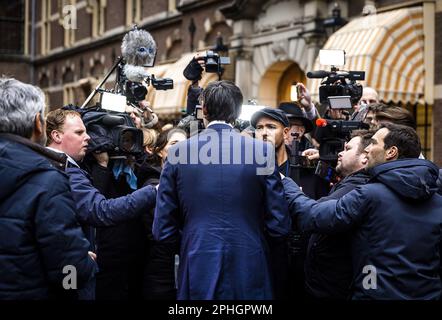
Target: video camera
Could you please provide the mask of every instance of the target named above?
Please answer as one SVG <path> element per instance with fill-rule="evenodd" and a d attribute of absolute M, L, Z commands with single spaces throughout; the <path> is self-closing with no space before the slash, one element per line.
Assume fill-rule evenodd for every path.
<path fill-rule="evenodd" d="M 204 57 L 205 65 L 205 69 L 207 73 L 213 73 L 222 74 L 223 69 L 222 65 L 226 65 L 230 64 L 230 58 L 221 56 L 216 52 L 209 50 L 205 52 L 207 53 Z"/>
<path fill-rule="evenodd" d="M 362 96 L 363 86 L 357 82 L 359 80 L 365 80 L 365 71 L 340 71 L 336 66 L 345 64 L 345 51 L 341 50 L 320 50 L 320 54 L 319 57 L 321 65 L 331 65 L 331 71 L 320 70 L 308 72 L 307 77 L 311 79 L 324 79 L 319 88 L 319 99 L 321 104 L 328 105 L 331 109 L 350 108 L 358 102 Z"/>
<path fill-rule="evenodd" d="M 207 50 L 205 54 L 197 59 L 193 58 L 186 67 L 183 72 L 184 77 L 189 80 L 195 82 L 201 79 L 201 76 L 203 69 L 197 60 L 204 60 L 205 65 L 205 69 L 207 73 L 217 73 L 221 81 L 221 76 L 224 70 L 225 69 L 221 66 L 230 64 L 230 58 L 221 56 L 216 52 L 211 50 Z"/>
<path fill-rule="evenodd" d="M 129 80 L 124 70 L 128 71 L 129 70 L 123 62 L 119 64 L 117 76 L 117 88 L 116 92 L 123 94 L 127 100 L 127 104 L 131 104 L 137 106 L 139 102 L 145 100 L 148 91 L 147 87 L 151 85 L 157 90 L 166 90 L 173 89 L 173 80 L 169 78 L 157 78 L 153 75 L 144 74 L 137 78 L 134 78 L 140 81 Z M 145 86 L 143 82 L 146 84 Z"/>
<path fill-rule="evenodd" d="M 307 77 L 324 79 L 319 88 L 319 97 L 320 103 L 329 106 L 329 111 L 337 110 L 345 115 L 346 120 L 336 119 L 330 119 L 334 116 L 329 115 L 327 119 L 316 119 L 316 129 L 315 139 L 320 143 L 319 153 L 320 157 L 316 171 L 316 174 L 327 180 L 333 181 L 337 178 L 334 169 L 337 163 L 338 155 L 344 148 L 345 142 L 349 140 L 352 130 L 367 129 L 370 127 L 361 121 L 351 121 L 349 112 L 344 110 L 352 110 L 354 104 L 355 106 L 362 96 L 363 86 L 355 81 L 365 80 L 365 72 L 361 71 L 340 71 L 336 66 L 340 66 L 345 64 L 345 51 L 341 50 L 320 50 L 320 65 L 331 65 L 331 71 L 325 71 L 323 70 L 308 72 Z"/>
<path fill-rule="evenodd" d="M 145 68 L 154 66 L 157 48 L 156 44 L 150 33 L 136 27 L 124 36 L 121 48 L 122 54 L 108 73 L 77 111 L 82 115 L 83 121 L 91 138 L 90 144 L 92 151 L 99 152 L 106 151 L 115 157 L 123 157 L 127 155 L 143 152 L 143 136 L 142 131 L 136 128 L 131 118 L 126 112 L 126 107 L 130 105 L 142 112 L 138 105 L 139 101 L 144 101 L 147 94 L 147 86 L 151 85 L 158 90 L 167 90 L 173 88 L 173 79 L 159 79 L 147 73 Z M 117 70 L 115 86 L 113 90 L 100 89 L 115 70 Z M 93 107 L 86 108 L 89 103 L 98 92 L 101 96 L 98 104 Z"/>
<path fill-rule="evenodd" d="M 64 109 L 73 110 L 80 113 L 88 134 L 91 138 L 88 148 L 88 152 L 100 153 L 103 152 L 108 152 L 111 158 L 123 158 L 127 155 L 136 155 L 143 152 L 143 134 L 141 130 L 136 128 L 130 116 L 126 113 L 120 113 L 114 112 L 110 113 L 98 106 L 86 109 L 71 105 L 64 107 Z"/>

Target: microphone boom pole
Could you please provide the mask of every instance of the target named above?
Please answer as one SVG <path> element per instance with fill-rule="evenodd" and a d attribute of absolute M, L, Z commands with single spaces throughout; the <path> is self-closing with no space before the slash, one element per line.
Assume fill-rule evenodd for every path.
<path fill-rule="evenodd" d="M 123 59 L 122 55 L 121 57 L 119 57 L 117 61 L 103 79 L 91 93 L 81 107 L 81 108 L 85 108 L 88 104 L 93 98 L 98 91 L 99 93 L 99 91 L 101 87 L 107 80 L 112 73 L 121 62 Z"/>

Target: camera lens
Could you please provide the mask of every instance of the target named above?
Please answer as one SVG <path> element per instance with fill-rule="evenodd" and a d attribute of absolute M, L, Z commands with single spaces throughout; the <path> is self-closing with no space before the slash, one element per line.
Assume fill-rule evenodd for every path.
<path fill-rule="evenodd" d="M 135 139 L 133 131 L 125 130 L 121 132 L 120 147 L 123 152 L 128 152 L 128 153 L 132 151 L 134 147 Z"/>

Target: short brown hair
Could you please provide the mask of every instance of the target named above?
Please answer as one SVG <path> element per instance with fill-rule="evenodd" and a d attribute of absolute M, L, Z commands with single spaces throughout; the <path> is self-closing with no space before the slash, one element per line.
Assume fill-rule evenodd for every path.
<path fill-rule="evenodd" d="M 362 154 L 367 146 L 371 143 L 371 139 L 375 132 L 376 131 L 370 130 L 354 130 L 353 132 L 352 130 L 351 138 L 360 137 L 361 140 L 359 144 L 358 150 L 358 154 Z"/>
<path fill-rule="evenodd" d="M 73 117 L 77 116 L 81 118 L 81 116 L 78 112 L 71 110 L 57 109 L 48 113 L 46 119 L 46 127 L 47 141 L 47 145 L 51 144 L 53 141 L 51 137 L 51 132 L 55 130 L 60 131 L 64 124 L 67 117 L 69 116 Z"/>
<path fill-rule="evenodd" d="M 414 117 L 408 110 L 398 106 L 392 106 L 386 105 L 382 103 L 375 103 L 370 105 L 369 106 L 369 111 L 373 111 L 374 114 L 377 121 L 384 121 L 396 124 L 410 127 L 416 130 L 416 123 Z"/>

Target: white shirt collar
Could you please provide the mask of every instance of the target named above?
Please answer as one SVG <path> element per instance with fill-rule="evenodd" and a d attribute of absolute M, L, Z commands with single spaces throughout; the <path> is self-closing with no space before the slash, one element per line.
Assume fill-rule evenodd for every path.
<path fill-rule="evenodd" d="M 62 153 L 66 155 L 68 161 L 72 164 L 79 168 L 80 168 L 76 161 L 68 155 L 65 153 L 61 151 L 51 147 L 46 147 L 46 148 L 58 153 Z"/>
<path fill-rule="evenodd" d="M 232 128 L 234 127 L 231 124 L 224 121 L 221 121 L 215 120 L 213 121 L 212 121 L 208 124 L 206 128 L 210 127 L 211 125 L 220 124 L 224 124 L 230 126 Z"/>

